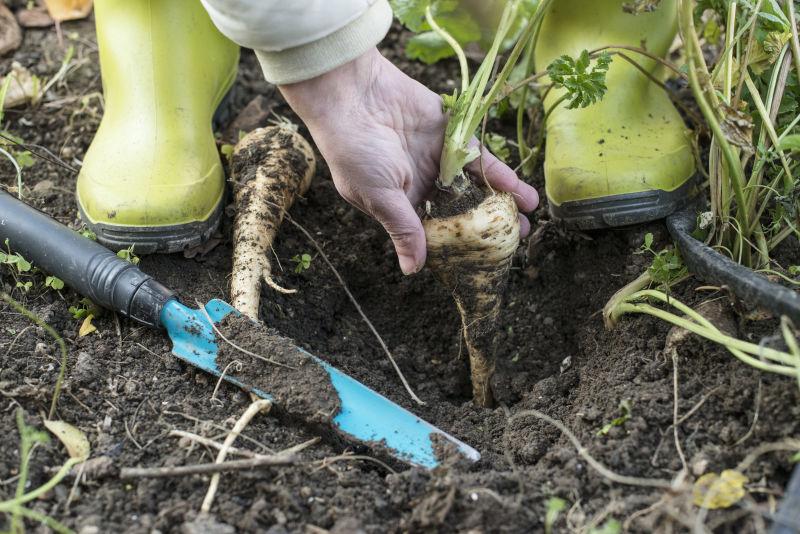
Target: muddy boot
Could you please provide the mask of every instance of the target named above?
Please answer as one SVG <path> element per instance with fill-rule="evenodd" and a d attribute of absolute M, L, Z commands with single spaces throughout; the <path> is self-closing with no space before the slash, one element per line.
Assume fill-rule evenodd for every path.
<path fill-rule="evenodd" d="M 96 27 L 105 100 L 105 112 L 98 131 L 86 154 L 77 184 L 77 200 L 82 219 L 96 234 L 99 242 L 114 249 L 133 247 L 137 253 L 174 252 L 199 244 L 208 238 L 220 222 L 224 192 L 224 176 L 212 130 L 212 115 L 235 80 L 239 48 L 219 33 L 198 0 L 98 0 L 95 4 Z"/>
<path fill-rule="evenodd" d="M 695 164 L 687 128 L 665 91 L 624 60 L 615 56 L 607 74 L 606 84 L 608 89 L 603 100 L 585 108 L 567 109 L 563 103 L 551 113 L 546 125 L 547 139 L 545 158 L 546 191 L 552 216 L 580 229 L 591 229 L 628 225 L 665 217 L 682 205 L 693 195 Z M 607 45 L 626 45 L 642 47 L 659 56 L 665 55 L 676 34 L 677 15 L 676 0 L 663 0 L 655 12 L 633 16 L 622 11 L 622 0 L 559 0 L 552 3 L 544 19 L 535 59 L 538 69 L 543 69 L 562 54 L 576 58 L 584 49 L 589 51 Z M 627 52 L 630 56 L 658 79 L 663 76 L 662 65 L 637 53 Z M 564 90 L 552 90 L 545 100 L 545 110 L 563 94 Z"/>

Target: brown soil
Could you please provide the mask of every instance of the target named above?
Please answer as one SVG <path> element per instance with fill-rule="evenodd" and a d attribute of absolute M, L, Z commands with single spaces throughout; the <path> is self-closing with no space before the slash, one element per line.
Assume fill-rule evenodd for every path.
<path fill-rule="evenodd" d="M 312 526 L 337 532 L 542 532 L 548 499 L 555 496 L 569 503 L 554 525 L 557 533 L 615 520 L 622 522 L 664 497 L 666 504 L 630 523 L 634 532 L 681 531 L 680 520 L 691 520 L 696 511 L 681 497 L 656 489 L 614 483 L 593 470 L 559 431 L 525 411 L 535 408 L 561 421 L 575 433 L 589 454 L 619 474 L 670 480 L 682 466 L 673 437 L 673 364 L 663 351 L 668 326 L 648 317 L 625 317 L 616 331 L 605 332 L 599 312 L 614 291 L 639 275 L 649 259 L 635 253 L 647 232 L 653 232 L 660 247 L 669 241 L 662 223 L 587 234 L 566 232 L 550 221 L 545 206 L 533 217 L 534 236 L 520 247 L 514 259 L 495 342 L 498 356 L 495 394 L 501 406 L 491 411 L 473 406 L 457 311 L 450 296 L 426 271 L 412 277 L 401 276 L 392 247 L 381 227 L 339 198 L 322 163 L 306 198 L 296 203 L 290 214 L 316 236 L 383 337 L 425 406 L 417 406 L 408 396 L 377 343 L 320 257 L 304 273 L 294 274 L 290 257 L 315 250 L 291 224 L 282 226 L 275 245 L 277 284 L 300 289 L 294 296 L 263 290 L 262 319 L 273 329 L 482 452 L 482 461 L 468 467 L 460 463 L 432 472 L 412 468 L 394 474 L 368 460 L 330 460 L 348 451 L 327 440 L 301 453 L 304 465 L 224 474 L 213 509 L 217 531 L 316 532 Z M 68 308 L 81 298 L 71 291 L 44 290 L 42 274 L 33 274 L 34 287 L 27 294 L 15 288 L 15 276 L 3 267 L 0 284 L 64 336 L 69 350 L 67 377 L 56 416 L 81 428 L 88 436 L 94 457 L 114 465 L 77 485 L 65 482 L 28 506 L 86 532 L 190 532 L 208 484 L 208 477 L 121 481 L 116 474 L 121 467 L 180 465 L 213 461 L 216 452 L 167 435 L 171 429 L 189 430 L 221 441 L 250 401 L 246 392 L 224 383 L 212 400 L 216 380 L 172 357 L 167 337 L 107 314 L 94 320 L 98 332 L 82 338 Z M 678 416 L 691 413 L 676 431 L 694 479 L 700 473 L 732 468 L 756 448 L 800 433 L 800 394 L 794 380 L 756 372 L 715 345 L 690 338 L 678 348 Z M 14 408 L 23 407 L 29 423 L 41 429 L 58 373 L 57 348 L 46 333 L 4 304 L 0 307 L 0 501 L 13 495 L 19 457 Z M 62 24 L 63 37 L 75 47 L 79 66 L 49 92 L 40 107 L 8 110 L 4 127 L 27 142 L 43 146 L 73 166 L 78 166 L 102 115 L 96 47 L 91 21 Z M 181 255 L 142 258 L 142 268 L 176 290 L 186 302 L 226 297 L 230 263 L 230 220 L 226 220 L 218 246 L 187 259 Z M 747 470 L 749 496 L 734 508 L 709 512 L 706 525 L 716 532 L 753 532 L 775 506 L 793 466 L 788 452 L 762 454 Z M 40 160 L 24 174 L 26 201 L 77 228 L 73 174 Z M 312 428 L 271 416 L 257 416 L 235 444 L 266 454 L 317 436 Z M 0 59 L 0 73 L 15 59 L 44 79 L 57 71 L 64 53 L 53 29 L 27 30 L 20 50 Z M 452 92 L 457 68 L 452 62 L 431 66 L 407 63 L 401 54 L 406 35 L 393 30 L 382 50 L 408 72 L 439 92 Z M 279 98 L 261 78 L 254 55 L 244 53 L 233 103 L 233 117 L 259 93 Z M 34 450 L 29 488 L 40 485 L 67 456 L 56 440 Z M 739 320 L 740 336 L 756 341 L 776 334 L 776 321 Z M 676 296 L 693 305 L 708 295 L 692 280 L 674 289 Z M 597 432 L 617 415 L 622 400 L 631 402 L 631 418 L 602 436 Z M 787 263 L 800 263 L 797 243 L 792 241 L 785 250 Z M 489 128 L 510 134 L 512 121 L 492 120 Z M 13 185 L 12 167 L 1 162 L 2 185 Z M 275 112 L 293 118 L 285 104 L 277 99 Z"/>
<path fill-rule="evenodd" d="M 339 398 L 331 383 L 328 373 L 304 350 L 296 346 L 294 341 L 270 332 L 247 318 L 230 315 L 219 325 L 220 332 L 229 343 L 219 342 L 218 369 L 229 369 L 228 373 L 242 383 L 248 391 L 267 393 L 273 397 L 279 410 L 298 420 L 321 424 L 330 422 L 340 407 Z"/>

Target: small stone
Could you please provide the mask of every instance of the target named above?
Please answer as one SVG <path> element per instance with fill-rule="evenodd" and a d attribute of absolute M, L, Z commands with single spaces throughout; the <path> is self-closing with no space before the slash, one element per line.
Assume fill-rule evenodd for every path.
<path fill-rule="evenodd" d="M 18 23 L 9 9 L 4 4 L 0 4 L 0 57 L 17 49 L 21 45 L 22 39 L 22 33 Z"/>
<path fill-rule="evenodd" d="M 42 196 L 51 192 L 55 188 L 55 184 L 52 180 L 46 179 L 39 182 L 33 186 L 33 192 L 38 195 Z"/>
<path fill-rule="evenodd" d="M 219 522 L 212 516 L 201 516 L 192 521 L 184 523 L 181 527 L 182 534 L 234 534 L 236 530 L 233 526 Z"/>
<path fill-rule="evenodd" d="M 567 356 L 567 357 L 563 359 L 560 365 L 560 374 L 562 374 L 572 366 L 572 358 L 571 356 Z"/>
<path fill-rule="evenodd" d="M 22 9 L 17 12 L 16 15 L 17 20 L 22 27 L 27 28 L 45 28 L 53 25 L 54 21 L 44 7 L 35 7 L 31 9 Z"/>
<path fill-rule="evenodd" d="M 707 458 L 701 458 L 695 461 L 694 461 L 691 467 L 694 476 L 698 477 L 704 474 L 708 468 L 709 462 Z"/>
<path fill-rule="evenodd" d="M 554 323 L 554 319 L 551 317 L 545 317 L 543 321 L 543 325 L 547 327 L 549 327 L 553 325 Z"/>
<path fill-rule="evenodd" d="M 135 393 L 137 389 L 137 385 L 135 380 L 129 380 L 125 383 L 124 390 L 125 394 L 130 395 L 134 394 Z"/>

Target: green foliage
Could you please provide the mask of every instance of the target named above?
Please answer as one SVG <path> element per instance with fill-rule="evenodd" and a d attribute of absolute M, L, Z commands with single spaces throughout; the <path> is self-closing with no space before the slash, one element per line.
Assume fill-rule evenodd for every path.
<path fill-rule="evenodd" d="M 76 307 L 75 305 L 69 307 L 69 311 L 75 320 L 81 320 L 91 315 L 96 316 L 100 315 L 103 311 L 93 302 L 87 298 L 82 298 Z"/>
<path fill-rule="evenodd" d="M 309 253 L 304 253 L 301 255 L 296 255 L 290 259 L 296 264 L 294 272 L 299 274 L 306 270 L 310 268 L 312 257 Z"/>
<path fill-rule="evenodd" d="M 132 245 L 129 248 L 118 251 L 116 255 L 120 258 L 134 265 L 138 265 L 140 263 L 140 259 L 134 252 L 134 245 Z"/>
<path fill-rule="evenodd" d="M 652 280 L 659 284 L 663 284 L 668 287 L 678 279 L 686 275 L 689 271 L 684 264 L 679 252 L 676 248 L 668 249 L 657 252 L 652 248 L 653 240 L 653 236 L 650 232 L 645 235 L 643 246 L 640 249 L 640 253 L 650 252 L 653 256 L 653 261 L 648 271 Z"/>
<path fill-rule="evenodd" d="M 617 520 L 613 519 L 609 519 L 599 527 L 595 527 L 590 530 L 588 534 L 618 534 L 622 532 L 622 526 Z"/>
<path fill-rule="evenodd" d="M 0 265 L 6 265 L 12 268 L 12 270 L 19 274 L 31 272 L 32 268 L 32 264 L 25 259 L 22 255 L 13 253 L 10 248 L 10 244 L 8 239 L 5 240 L 6 251 L 0 250 Z"/>
<path fill-rule="evenodd" d="M 406 55 L 410 58 L 430 64 L 445 58 L 452 57 L 455 53 L 444 38 L 435 32 L 425 20 L 425 12 L 429 5 L 433 16 L 439 25 L 446 31 L 463 47 L 472 44 L 479 44 L 485 51 L 490 47 L 496 29 L 493 24 L 505 5 L 504 1 L 496 0 L 482 5 L 476 10 L 475 4 L 463 5 L 460 0 L 389 0 L 399 21 L 416 34 L 406 44 Z M 520 20 L 509 30 L 509 37 L 503 45 L 503 50 L 513 46 L 515 38 L 525 23 L 535 10 L 539 0 L 523 0 L 519 5 Z"/>
<path fill-rule="evenodd" d="M 15 285 L 16 289 L 20 289 L 26 293 L 30 291 L 30 290 L 33 286 L 33 282 L 31 281 L 27 281 L 23 282 L 21 281 L 17 281 Z"/>
<path fill-rule="evenodd" d="M 229 163 L 231 162 L 234 150 L 234 145 L 227 143 L 220 145 L 220 152 L 226 159 Z"/>
<path fill-rule="evenodd" d="M 426 31 L 415 35 L 406 43 L 406 54 L 409 59 L 418 60 L 427 64 L 431 64 L 454 55 L 454 51 L 445 40 L 434 31 Z"/>
<path fill-rule="evenodd" d="M 494 133 L 488 133 L 484 140 L 486 145 L 495 156 L 502 161 L 508 163 L 510 156 L 510 151 L 507 139 L 501 135 Z"/>
<path fill-rule="evenodd" d="M 567 506 L 567 502 L 563 499 L 556 497 L 551 497 L 546 501 L 545 528 L 545 533 L 550 534 L 556 521 L 561 512 L 565 510 Z"/>
<path fill-rule="evenodd" d="M 29 519 L 36 524 L 43 524 L 51 530 L 60 534 L 73 532 L 71 529 L 49 516 L 26 507 L 25 503 L 34 501 L 52 489 L 64 479 L 74 465 L 82 460 L 75 458 L 69 458 L 47 482 L 26 493 L 30 481 L 29 474 L 31 457 L 35 447 L 40 444 L 45 444 L 49 442 L 49 435 L 30 426 L 25 423 L 23 410 L 19 407 L 16 412 L 17 425 L 20 436 L 19 453 L 20 462 L 16 490 L 13 499 L 0 502 L 0 514 L 7 514 L 11 516 L 9 527 L 11 533 L 25 533 L 23 518 Z"/>
<path fill-rule="evenodd" d="M 584 108 L 602 99 L 608 89 L 605 82 L 607 72 L 611 62 L 611 56 L 606 52 L 599 54 L 592 65 L 588 50 L 583 50 L 576 60 L 568 55 L 563 55 L 551 63 L 547 68 L 548 75 L 555 87 L 565 88 L 567 95 L 567 108 L 572 109 L 580 107 Z"/>
<path fill-rule="evenodd" d="M 51 288 L 55 290 L 62 290 L 65 286 L 64 281 L 54 276 L 47 276 L 45 280 L 45 286 Z"/>
<path fill-rule="evenodd" d="M 416 32 L 422 31 L 422 29 L 425 24 L 425 17 L 426 9 L 430 6 L 434 16 L 440 15 L 444 13 L 452 12 L 457 6 L 457 2 L 453 0 L 390 0 L 393 11 L 398 20 L 411 31 Z"/>
<path fill-rule="evenodd" d="M 622 414 L 607 423 L 597 432 L 597 436 L 604 436 L 608 434 L 612 428 L 622 426 L 631 416 L 631 404 L 629 400 L 624 399 L 619 403 L 619 408 Z"/>
<path fill-rule="evenodd" d="M 84 237 L 93 241 L 97 241 L 97 237 L 95 232 L 94 232 L 86 226 L 84 225 L 78 232 L 80 235 Z"/>

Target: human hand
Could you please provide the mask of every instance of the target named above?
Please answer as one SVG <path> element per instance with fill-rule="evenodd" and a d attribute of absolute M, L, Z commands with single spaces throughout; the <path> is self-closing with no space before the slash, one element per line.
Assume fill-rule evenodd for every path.
<path fill-rule="evenodd" d="M 415 206 L 431 196 L 438 173 L 446 121 L 440 97 L 403 73 L 380 54 L 376 48 L 356 59 L 312 80 L 279 87 L 288 103 L 306 124 L 322 155 L 328 163 L 336 189 L 345 199 L 380 222 L 391 237 L 397 253 L 401 269 L 406 275 L 418 272 L 424 265 L 426 257 L 426 237 Z M 482 153 L 482 167 L 487 181 L 494 188 L 512 193 L 522 213 L 533 211 L 540 201 L 533 187 L 521 181 L 511 169 L 484 149 Z M 477 159 L 466 168 L 472 173 L 481 176 L 481 162 Z M 521 236 L 529 234 L 530 222 L 520 214 Z"/>

